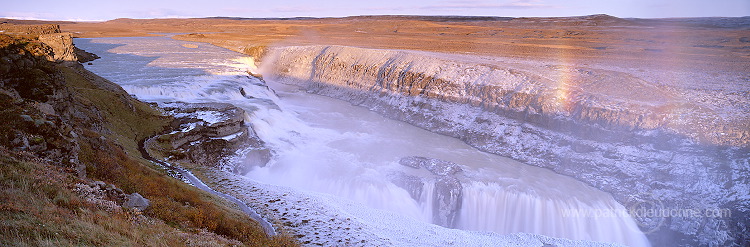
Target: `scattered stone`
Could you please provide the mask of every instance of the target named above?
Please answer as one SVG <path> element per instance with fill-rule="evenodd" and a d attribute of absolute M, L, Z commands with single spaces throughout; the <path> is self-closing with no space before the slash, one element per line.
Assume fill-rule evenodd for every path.
<path fill-rule="evenodd" d="M 30 122 L 34 122 L 34 120 L 31 116 L 27 115 L 20 115 L 21 118 L 25 121 Z"/>

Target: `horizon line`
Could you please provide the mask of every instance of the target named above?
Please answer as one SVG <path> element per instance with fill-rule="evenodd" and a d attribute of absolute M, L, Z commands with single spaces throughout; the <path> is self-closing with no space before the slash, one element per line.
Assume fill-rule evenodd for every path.
<path fill-rule="evenodd" d="M 704 16 L 682 17 L 655 17 L 651 18 L 637 17 L 621 17 L 600 13 L 598 14 L 566 16 L 500 16 L 478 15 L 410 15 L 397 14 L 369 15 L 334 16 L 318 17 L 306 16 L 284 17 L 251 17 L 229 16 L 212 16 L 194 17 L 178 16 L 172 17 L 168 16 L 164 17 L 140 18 L 122 17 L 105 20 L 92 20 L 70 19 L 57 20 L 28 17 L 8 16 L 0 17 L 0 19 L 12 20 L 35 21 L 66 22 L 104 22 L 122 19 L 141 20 L 155 20 L 178 19 L 219 19 L 224 18 L 228 19 L 249 20 L 299 20 L 322 19 L 337 19 L 361 17 L 429 17 L 452 18 L 510 18 L 514 19 L 521 18 L 569 18 L 578 17 L 607 16 L 622 19 L 685 19 L 708 18 L 749 18 L 750 16 Z"/>

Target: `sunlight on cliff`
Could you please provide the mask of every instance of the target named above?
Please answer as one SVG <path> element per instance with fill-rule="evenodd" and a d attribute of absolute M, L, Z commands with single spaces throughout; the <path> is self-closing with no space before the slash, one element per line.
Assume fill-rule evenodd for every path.
<path fill-rule="evenodd" d="M 256 65 L 255 59 L 252 57 L 238 57 L 240 58 L 232 59 L 232 61 L 239 63 L 235 65 L 232 65 L 232 67 L 236 67 L 244 70 L 250 73 L 251 74 L 258 74 L 259 72 L 258 68 Z"/>

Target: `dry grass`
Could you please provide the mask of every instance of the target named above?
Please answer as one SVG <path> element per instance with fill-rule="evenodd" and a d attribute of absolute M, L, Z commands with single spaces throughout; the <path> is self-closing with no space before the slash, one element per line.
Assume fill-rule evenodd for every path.
<path fill-rule="evenodd" d="M 563 58 L 569 63 L 580 64 L 616 61 L 622 65 L 646 68 L 661 67 L 678 59 L 689 69 L 702 68 L 709 64 L 718 68 L 730 67 L 736 71 L 743 71 L 750 58 L 747 42 L 741 42 L 742 38 L 748 39 L 747 32 L 739 29 L 711 28 L 634 22 L 620 19 L 610 22 L 595 22 L 567 21 L 557 18 L 530 18 L 511 20 L 432 20 L 428 18 L 368 17 L 352 17 L 303 20 L 249 20 L 201 19 L 122 20 L 96 23 L 61 23 L 61 29 L 68 31 L 73 31 L 84 37 L 139 36 L 149 33 L 195 33 L 191 35 L 177 35 L 177 39 L 206 42 L 240 52 L 248 45 L 284 46 L 289 45 L 340 45 L 384 49 L 400 49 L 537 59 L 546 61 Z"/>
<path fill-rule="evenodd" d="M 184 246 L 187 240 L 206 238 L 189 232 L 184 232 L 157 220 L 138 222 L 135 214 L 131 211 L 122 211 L 118 213 L 108 212 L 84 201 L 67 186 L 77 181 L 69 172 L 59 167 L 25 157 L 18 158 L 7 150 L 0 149 L 0 237 L 0 246 L 176 246 Z M 210 242 L 220 245 L 230 241 L 218 237 L 203 242 Z"/>

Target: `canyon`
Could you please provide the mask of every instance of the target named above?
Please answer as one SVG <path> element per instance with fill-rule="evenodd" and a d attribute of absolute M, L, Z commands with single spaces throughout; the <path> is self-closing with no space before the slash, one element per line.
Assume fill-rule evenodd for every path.
<path fill-rule="evenodd" d="M 633 204 L 643 200 L 657 200 L 666 208 L 694 208 L 703 209 L 726 208 L 746 200 L 747 183 L 741 181 L 748 173 L 748 114 L 727 103 L 748 88 L 740 83 L 727 83 L 724 93 L 705 95 L 680 88 L 672 88 L 643 80 L 640 75 L 604 69 L 554 64 L 496 60 L 488 58 L 404 51 L 381 50 L 334 46 L 294 46 L 270 50 L 261 69 L 266 78 L 303 86 L 309 92 L 346 100 L 392 118 L 404 121 L 428 130 L 458 138 L 481 150 L 502 155 L 529 164 L 547 168 L 578 179 L 612 194 L 623 204 Z M 721 226 L 724 219 L 704 217 L 699 219 L 675 217 L 658 229 L 662 234 L 718 236 L 728 236 L 729 229 Z M 676 96 L 677 91 L 694 97 Z M 732 214 L 743 215 L 737 207 Z"/>
<path fill-rule="evenodd" d="M 628 19 L 596 15 L 560 18 L 501 18 L 384 16 L 312 19 L 262 19 L 222 18 L 143 20 L 121 19 L 98 23 L 61 23 L 62 29 L 72 31 L 74 37 L 151 36 L 155 33 L 181 32 L 172 39 L 188 41 L 180 49 L 195 49 L 207 43 L 246 54 L 243 68 L 251 75 L 278 84 L 274 87 L 297 86 L 306 92 L 343 100 L 394 120 L 402 121 L 431 132 L 454 137 L 477 149 L 568 176 L 607 193 L 629 210 L 639 209 L 710 212 L 719 211 L 719 215 L 684 215 L 633 217 L 653 245 L 741 245 L 748 241 L 750 190 L 750 75 L 746 68 L 750 64 L 748 18 Z M 400 163 L 407 169 L 427 169 L 439 180 L 441 195 L 467 196 L 466 184 L 447 172 L 431 169 L 435 163 L 453 167 L 450 161 L 419 156 L 403 156 Z M 461 222 L 457 200 L 449 196 L 435 199 L 435 205 L 445 210 L 432 211 L 433 223 L 452 228 Z M 231 166 L 224 169 L 260 180 L 264 179 L 251 175 L 281 151 L 267 150 L 269 144 L 255 142 L 252 167 Z M 274 97 L 258 94 L 259 87 L 240 84 L 244 91 L 227 93 L 236 99 L 260 101 Z M 162 97 L 169 93 L 120 84 L 131 94 Z M 412 198 L 427 194 L 407 178 L 395 183 L 410 192 Z M 216 185 L 241 198 L 230 185 Z M 215 182 L 247 186 L 236 180 L 230 183 L 216 177 Z M 247 119 L 258 132 L 259 121 Z M 269 133 L 259 132 L 260 139 Z"/>

